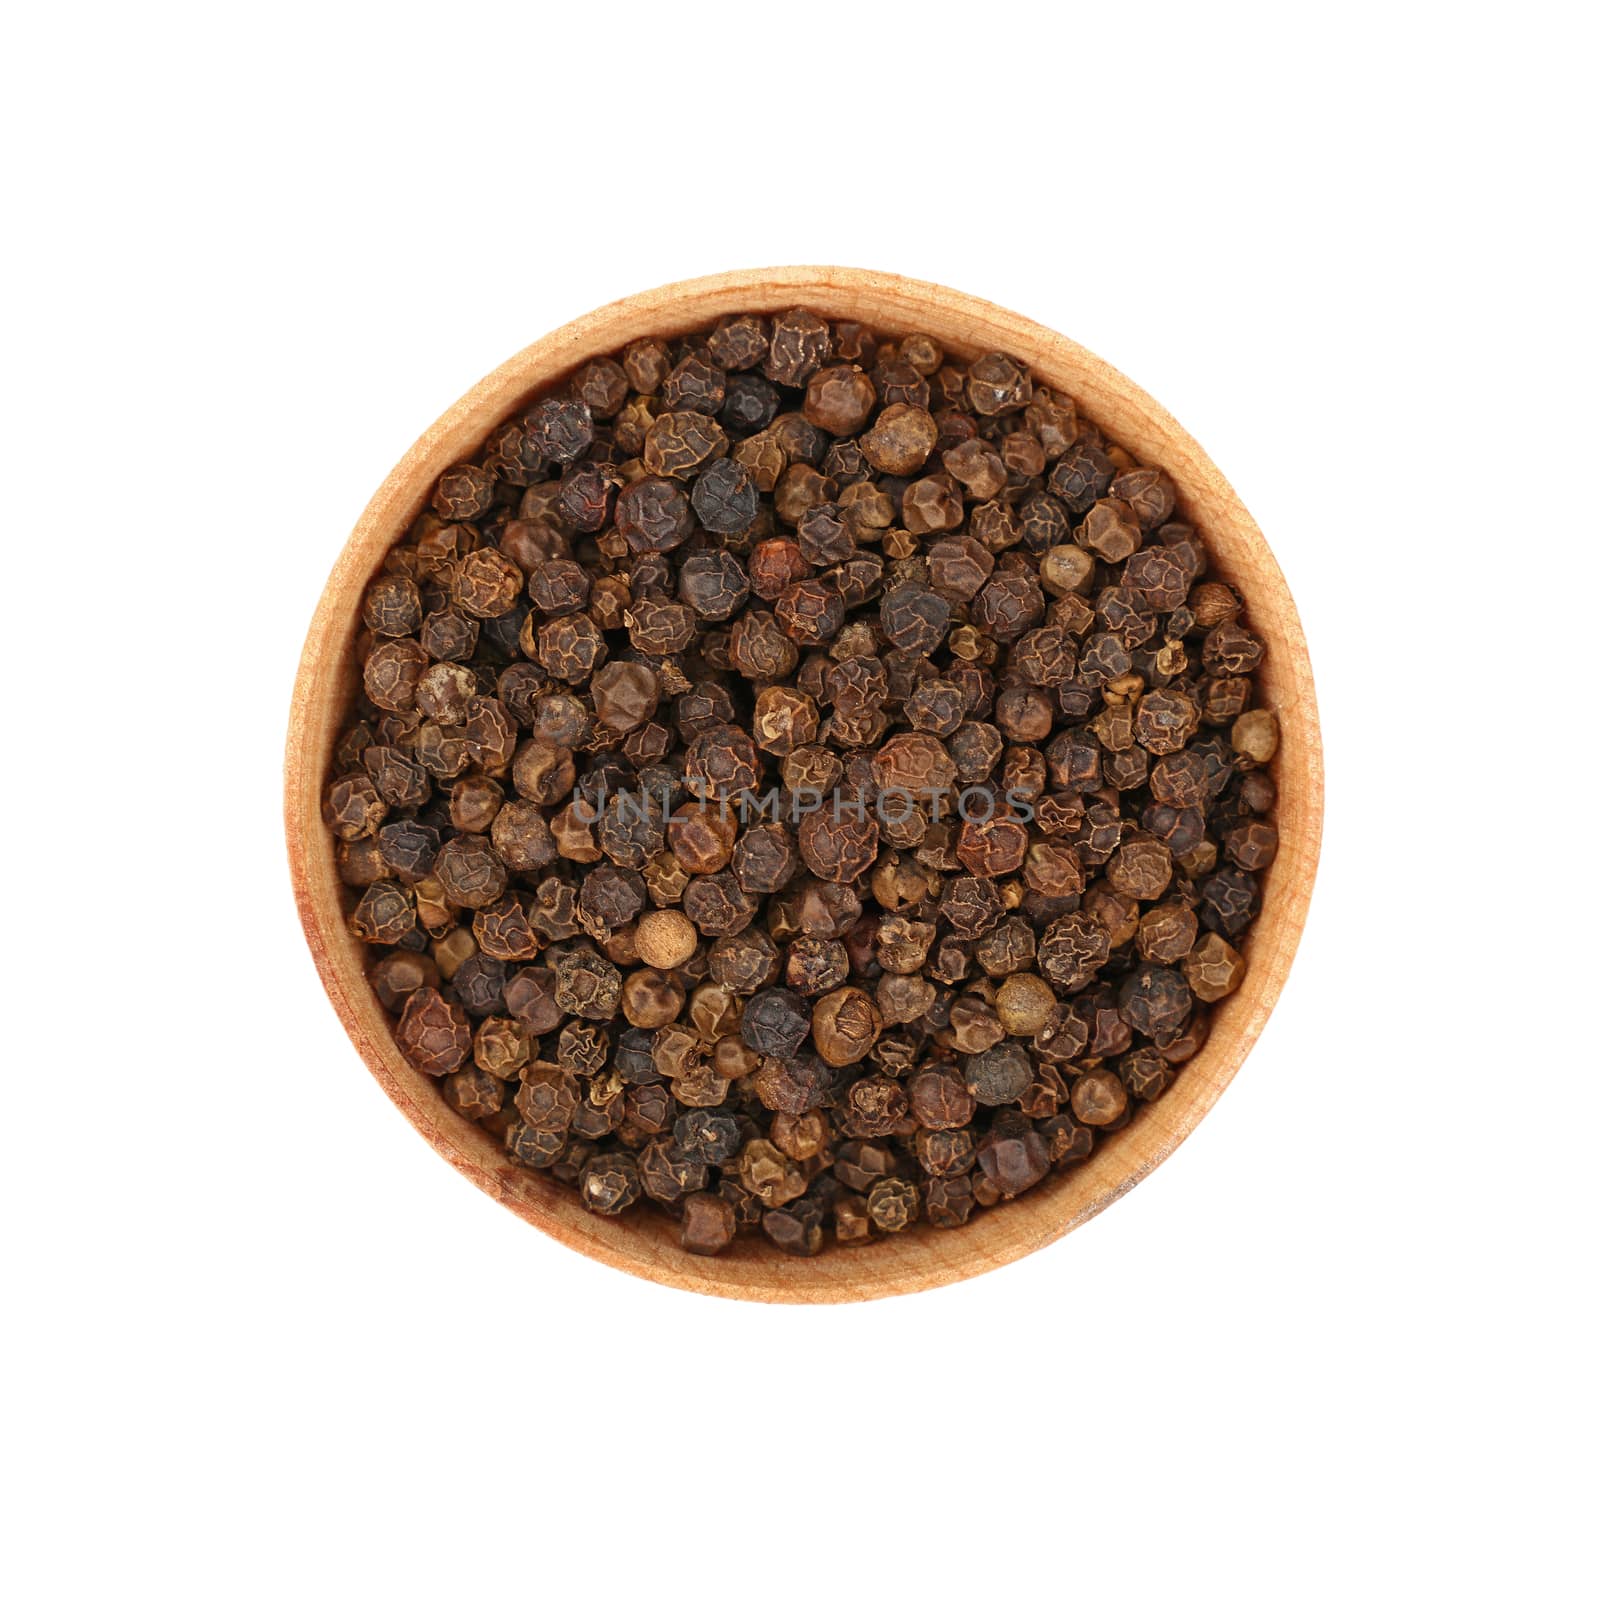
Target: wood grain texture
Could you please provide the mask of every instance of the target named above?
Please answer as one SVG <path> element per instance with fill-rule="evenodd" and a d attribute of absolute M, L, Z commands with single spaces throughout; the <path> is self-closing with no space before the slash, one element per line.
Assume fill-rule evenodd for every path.
<path fill-rule="evenodd" d="M 971 1277 L 1035 1251 L 1091 1218 L 1148 1174 L 1193 1130 L 1238 1071 L 1278 998 L 1300 938 L 1316 871 L 1323 815 L 1322 755 L 1309 657 L 1296 610 L 1277 563 L 1253 520 L 1207 456 L 1160 405 L 1083 347 L 1014 313 L 940 286 L 855 268 L 799 267 L 733 272 L 666 286 L 596 310 L 537 341 L 491 374 L 452 407 L 414 444 L 370 502 L 333 569 L 309 630 L 294 690 L 285 771 L 285 818 L 291 874 L 306 937 L 328 995 L 363 1060 L 393 1101 L 442 1156 L 494 1198 L 562 1242 L 600 1261 L 663 1284 L 716 1295 L 772 1302 L 825 1303 L 908 1293 Z M 1268 653 L 1258 678 L 1280 721 L 1278 858 L 1266 877 L 1262 912 L 1247 945 L 1250 966 L 1240 991 L 1217 1008 L 1210 1040 L 1164 1095 L 1080 1166 L 954 1230 L 919 1229 L 860 1248 L 831 1248 L 815 1259 L 790 1259 L 758 1240 L 740 1239 L 725 1257 L 702 1259 L 680 1252 L 671 1220 L 641 1207 L 617 1220 L 592 1216 L 571 1191 L 511 1162 L 497 1141 L 447 1108 L 434 1085 L 405 1062 L 366 980 L 361 947 L 346 927 L 333 847 L 319 814 L 325 771 L 351 692 L 361 596 L 388 551 L 424 507 L 441 470 L 473 454 L 492 429 L 576 366 L 647 334 L 671 338 L 737 311 L 772 312 L 798 303 L 830 318 L 854 318 L 893 335 L 926 330 L 961 358 L 1001 349 L 1027 362 L 1038 381 L 1073 396 L 1084 414 L 1143 462 L 1164 467 L 1179 487 L 1182 513 L 1204 535 L 1216 572 L 1237 586 Z"/>

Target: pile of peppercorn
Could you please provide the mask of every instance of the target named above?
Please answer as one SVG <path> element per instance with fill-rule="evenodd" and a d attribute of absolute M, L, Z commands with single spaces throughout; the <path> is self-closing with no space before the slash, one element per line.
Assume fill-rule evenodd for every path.
<path fill-rule="evenodd" d="M 1165 1087 L 1205 1041 L 1209 1008 L 1241 983 L 1242 944 L 1273 854 L 1275 715 L 1252 701 L 1261 649 L 1160 470 L 1141 466 L 1004 353 L 959 362 L 921 333 L 895 339 L 801 310 L 739 316 L 677 341 L 642 340 L 586 366 L 493 434 L 476 460 L 454 466 L 364 597 L 360 690 L 334 756 L 324 802 L 356 935 L 374 950 L 371 980 L 403 1052 L 456 1109 L 605 1215 L 648 1202 L 678 1217 L 685 1249 L 714 1254 L 748 1231 L 797 1256 L 926 1223 L 953 1227 L 1081 1160 Z"/>

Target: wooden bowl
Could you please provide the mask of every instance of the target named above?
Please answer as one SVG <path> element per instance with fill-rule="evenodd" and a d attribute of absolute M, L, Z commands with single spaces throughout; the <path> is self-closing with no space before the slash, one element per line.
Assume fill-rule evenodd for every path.
<path fill-rule="evenodd" d="M 593 1258 L 663 1284 L 717 1295 L 773 1302 L 845 1302 L 922 1290 L 989 1271 L 1050 1243 L 1104 1209 L 1162 1162 L 1201 1120 L 1236 1073 L 1277 1000 L 1301 934 L 1318 858 L 1323 807 L 1322 760 L 1311 670 L 1297 611 L 1275 560 L 1254 521 L 1205 454 L 1162 407 L 1098 358 L 1068 339 L 1009 311 L 941 286 L 863 270 L 805 267 L 735 272 L 669 285 L 596 310 L 537 341 L 480 382 L 418 439 L 378 491 L 343 548 L 312 620 L 295 685 L 286 760 L 286 829 L 293 883 L 307 940 L 333 1005 L 370 1071 L 437 1151 L 490 1195 L 557 1239 Z M 365 975 L 361 947 L 346 926 L 333 848 L 319 811 L 325 773 L 354 682 L 354 644 L 363 589 L 426 503 L 439 472 L 476 451 L 490 431 L 575 367 L 644 335 L 675 337 L 738 311 L 772 312 L 798 303 L 830 318 L 853 318 L 893 335 L 925 330 L 963 359 L 997 349 L 1026 361 L 1039 381 L 1073 396 L 1080 410 L 1144 463 L 1163 467 L 1179 487 L 1183 516 L 1201 531 L 1217 572 L 1242 592 L 1251 624 L 1268 646 L 1258 680 L 1280 719 L 1278 857 L 1265 878 L 1264 903 L 1248 944 L 1249 968 L 1240 991 L 1216 1008 L 1209 1042 L 1166 1092 L 1084 1163 L 957 1229 L 914 1229 L 868 1246 L 833 1248 L 812 1259 L 786 1258 L 758 1239 L 740 1239 L 724 1257 L 699 1258 L 680 1251 L 671 1219 L 641 1207 L 616 1220 L 591 1215 L 572 1191 L 512 1163 L 497 1140 L 449 1110 L 433 1084 L 404 1060 Z"/>

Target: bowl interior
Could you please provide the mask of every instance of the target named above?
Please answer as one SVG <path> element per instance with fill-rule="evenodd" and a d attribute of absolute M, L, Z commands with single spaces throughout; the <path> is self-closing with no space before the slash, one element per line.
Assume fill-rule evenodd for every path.
<path fill-rule="evenodd" d="M 1092 1217 L 1160 1163 L 1201 1119 L 1237 1071 L 1279 994 L 1302 928 L 1321 840 L 1321 755 L 1309 662 L 1295 607 L 1275 561 L 1247 511 L 1198 446 L 1159 405 L 1099 359 L 1060 335 L 996 306 L 938 286 L 854 269 L 792 268 L 726 274 L 662 288 L 600 309 L 542 339 L 502 366 L 442 416 L 409 451 L 368 506 L 339 559 L 314 617 L 297 680 L 286 765 L 286 820 L 292 873 L 306 935 L 327 990 L 354 1044 L 389 1095 L 439 1152 L 493 1197 L 575 1249 L 652 1280 L 715 1294 L 772 1301 L 827 1302 L 908 1292 L 964 1278 L 1017 1259 Z M 440 471 L 474 452 L 491 430 L 577 366 L 647 334 L 672 337 L 736 311 L 774 311 L 799 303 L 829 318 L 853 318 L 892 335 L 926 331 L 963 359 L 1000 349 L 1028 363 L 1036 380 L 1073 397 L 1080 411 L 1145 464 L 1164 467 L 1180 490 L 1181 513 L 1204 537 L 1216 573 L 1237 586 L 1268 653 L 1257 678 L 1282 727 L 1277 761 L 1279 854 L 1265 878 L 1262 910 L 1248 941 L 1249 968 L 1239 992 L 1215 1009 L 1210 1039 L 1164 1094 L 1079 1166 L 953 1230 L 917 1229 L 859 1248 L 833 1248 L 804 1261 L 783 1257 L 760 1240 L 740 1238 L 725 1256 L 699 1259 L 680 1251 L 671 1219 L 640 1207 L 616 1220 L 592 1216 L 572 1191 L 511 1162 L 497 1140 L 449 1110 L 434 1085 L 405 1062 L 366 980 L 362 948 L 346 928 L 333 848 L 319 815 L 324 772 L 353 690 L 360 597 L 386 554 L 424 507 Z"/>

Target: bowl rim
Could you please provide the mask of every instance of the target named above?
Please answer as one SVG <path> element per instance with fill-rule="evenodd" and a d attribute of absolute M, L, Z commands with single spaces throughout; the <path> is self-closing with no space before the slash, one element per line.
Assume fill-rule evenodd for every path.
<path fill-rule="evenodd" d="M 493 1198 L 573 1250 L 653 1282 L 724 1297 L 787 1303 L 833 1303 L 915 1292 L 985 1273 L 1043 1247 L 1095 1216 L 1158 1167 L 1198 1125 L 1237 1073 L 1279 998 L 1303 930 L 1320 852 L 1324 800 L 1322 748 L 1309 655 L 1293 598 L 1264 536 L 1214 464 L 1164 407 L 1102 359 L 1046 326 L 961 291 L 889 273 L 834 266 L 734 270 L 668 284 L 600 306 L 533 342 L 484 377 L 427 428 L 386 477 L 348 536 L 319 599 L 297 669 L 285 753 L 284 817 L 292 884 L 305 938 L 330 1001 L 365 1064 L 393 1102 L 437 1151 Z M 1293 784 L 1279 783 L 1279 857 L 1266 875 L 1261 913 L 1248 941 L 1250 962 L 1241 990 L 1215 1009 L 1212 1036 L 1164 1094 L 1082 1164 L 954 1230 L 915 1229 L 863 1248 L 838 1248 L 798 1261 L 746 1240 L 719 1258 L 691 1257 L 676 1247 L 671 1219 L 639 1210 L 620 1220 L 592 1217 L 572 1191 L 514 1165 L 485 1131 L 450 1112 L 434 1087 L 403 1060 L 365 977 L 357 941 L 345 926 L 332 842 L 320 819 L 323 777 L 347 698 L 361 591 L 423 505 L 440 470 L 474 451 L 491 429 L 577 366 L 647 333 L 675 337 L 735 311 L 771 312 L 794 304 L 897 335 L 923 328 L 962 356 L 997 348 L 1020 358 L 1141 460 L 1168 470 L 1219 571 L 1242 590 L 1251 624 L 1269 645 L 1262 675 L 1280 722 L 1279 773 L 1293 772 Z"/>

